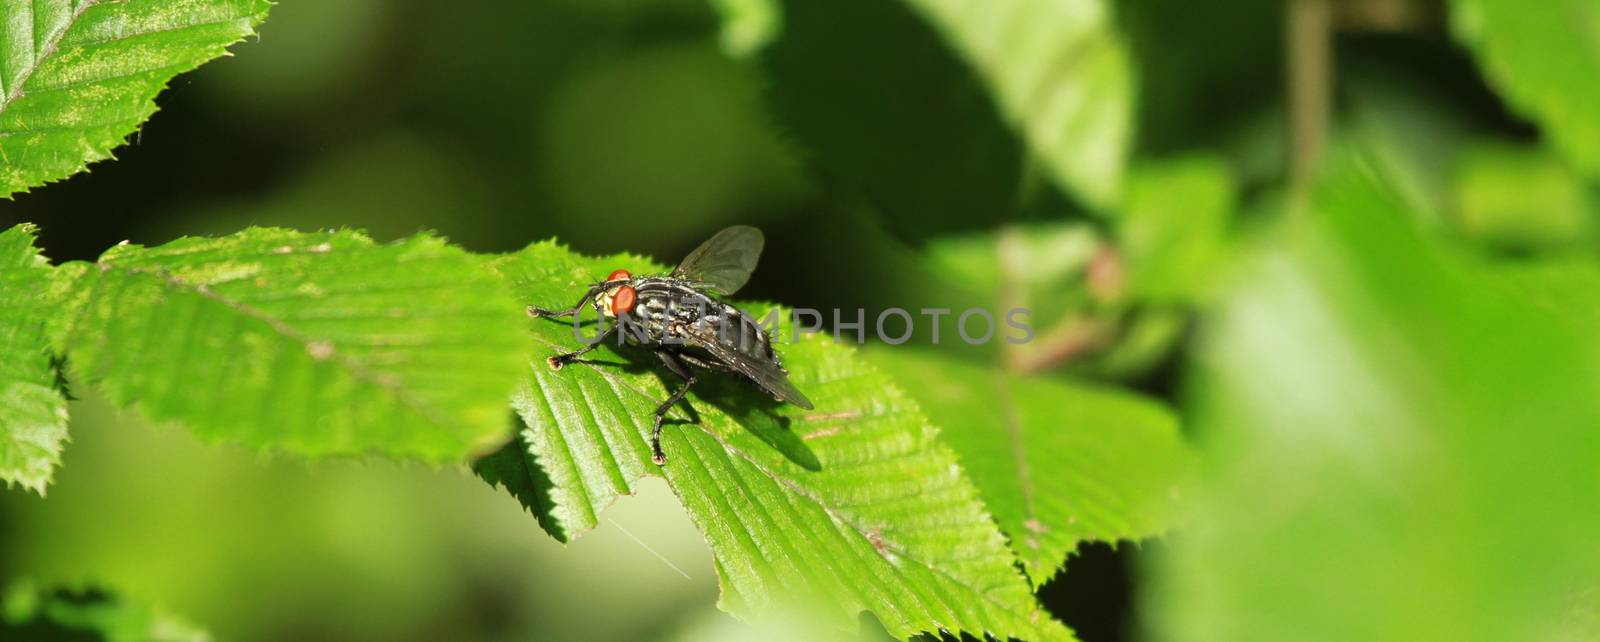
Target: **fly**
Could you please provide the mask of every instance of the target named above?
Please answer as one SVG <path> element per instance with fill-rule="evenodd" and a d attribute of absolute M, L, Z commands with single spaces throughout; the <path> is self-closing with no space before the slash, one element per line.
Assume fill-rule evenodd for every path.
<path fill-rule="evenodd" d="M 604 281 L 594 284 L 572 308 L 552 311 L 529 306 L 528 314 L 541 318 L 573 317 L 589 304 L 602 316 L 618 320 L 584 348 L 551 356 L 547 361 L 554 370 L 592 350 L 620 330 L 626 343 L 650 348 L 669 371 L 685 380 L 683 384 L 655 409 L 651 441 L 653 460 L 659 466 L 667 460 L 659 441 L 666 413 L 683 398 L 697 380 L 696 369 L 729 373 L 747 380 L 779 400 L 810 410 L 814 405 L 791 383 L 767 332 L 744 311 L 717 298 L 734 294 L 747 282 L 765 245 L 761 231 L 745 225 L 723 229 L 690 253 L 670 274 L 663 276 L 634 276 L 624 268 L 613 271 Z"/>

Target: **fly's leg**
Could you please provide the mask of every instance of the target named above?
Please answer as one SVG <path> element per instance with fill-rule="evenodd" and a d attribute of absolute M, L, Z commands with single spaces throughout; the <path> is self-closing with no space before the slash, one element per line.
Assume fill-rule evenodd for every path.
<path fill-rule="evenodd" d="M 567 363 L 595 349 L 601 345 L 612 335 L 616 332 L 618 326 L 614 325 L 600 334 L 593 342 L 578 350 L 554 355 L 548 358 L 547 362 L 552 369 L 559 370 Z"/>
<path fill-rule="evenodd" d="M 659 466 L 664 466 L 666 462 L 666 456 L 661 447 L 660 438 L 666 413 L 676 404 L 682 400 L 696 380 L 694 373 L 676 356 L 666 351 L 658 351 L 657 354 L 670 371 L 685 379 L 684 384 L 656 408 L 653 431 L 651 439 L 652 455 L 652 461 Z"/>
<path fill-rule="evenodd" d="M 554 311 L 533 306 L 527 306 L 526 310 L 528 315 L 535 318 L 561 318 L 570 317 L 577 312 L 578 307 L 564 310 Z"/>
<path fill-rule="evenodd" d="M 571 317 L 579 312 L 600 290 L 599 285 L 590 288 L 585 294 L 573 307 L 562 310 L 549 310 L 532 306 L 526 308 L 528 315 L 535 318 L 562 318 Z"/>

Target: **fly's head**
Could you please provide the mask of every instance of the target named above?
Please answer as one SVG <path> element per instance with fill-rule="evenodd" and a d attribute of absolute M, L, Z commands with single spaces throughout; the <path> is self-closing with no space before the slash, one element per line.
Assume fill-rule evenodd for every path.
<path fill-rule="evenodd" d="M 595 305 L 600 314 L 614 318 L 626 313 L 631 313 L 637 302 L 637 294 L 631 283 L 631 275 L 626 269 L 619 269 L 612 272 L 601 285 L 604 289 L 595 299 Z"/>

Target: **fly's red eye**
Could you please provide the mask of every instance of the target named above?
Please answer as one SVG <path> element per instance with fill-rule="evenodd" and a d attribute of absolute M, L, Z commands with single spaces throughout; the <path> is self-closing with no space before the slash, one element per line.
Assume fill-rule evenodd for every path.
<path fill-rule="evenodd" d="M 612 296 L 611 301 L 611 309 L 613 316 L 619 316 L 625 313 L 631 313 L 635 306 L 636 302 L 636 291 L 630 286 L 625 285 L 618 288 Z"/>
<path fill-rule="evenodd" d="M 619 269 L 614 271 L 608 276 L 607 281 L 612 281 L 627 280 L 631 278 L 631 273 L 624 269 Z"/>

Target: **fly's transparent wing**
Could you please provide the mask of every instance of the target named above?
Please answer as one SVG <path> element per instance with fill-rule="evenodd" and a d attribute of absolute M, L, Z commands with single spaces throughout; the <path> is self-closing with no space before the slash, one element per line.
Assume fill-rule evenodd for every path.
<path fill-rule="evenodd" d="M 769 360 L 747 354 L 725 343 L 715 340 L 716 331 L 712 330 L 707 337 L 696 337 L 693 346 L 700 348 L 733 371 L 745 376 L 779 399 L 808 410 L 813 409 L 813 405 L 789 380 L 787 374 L 775 363 Z"/>
<path fill-rule="evenodd" d="M 764 236 L 758 229 L 748 226 L 733 226 L 724 229 L 703 243 L 686 257 L 673 272 L 674 276 L 706 284 L 709 288 L 722 295 L 732 295 L 747 282 L 757 263 L 764 246 Z"/>

